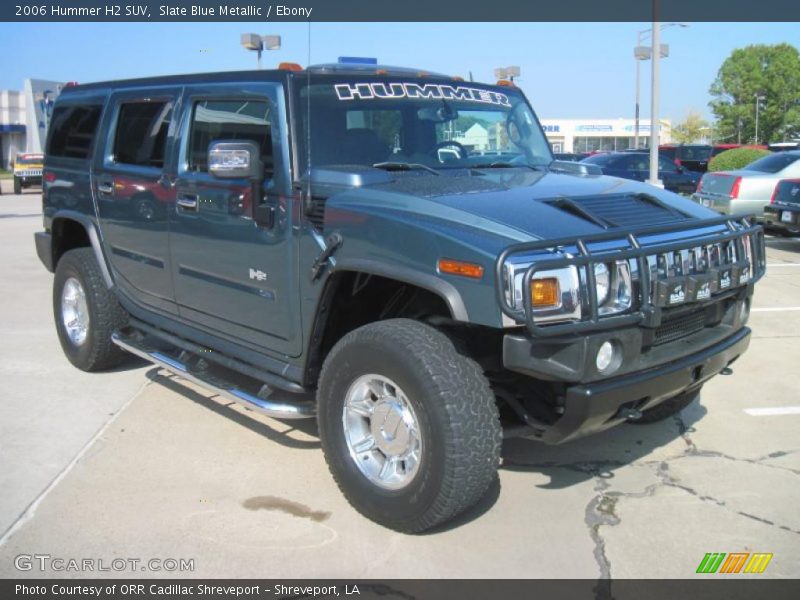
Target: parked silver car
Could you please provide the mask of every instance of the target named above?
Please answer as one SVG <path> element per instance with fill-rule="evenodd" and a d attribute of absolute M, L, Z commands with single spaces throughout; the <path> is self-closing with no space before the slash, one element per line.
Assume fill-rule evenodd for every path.
<path fill-rule="evenodd" d="M 696 192 L 692 197 L 698 203 L 724 214 L 755 214 L 760 221 L 764 220 L 763 207 L 769 203 L 776 186 L 780 180 L 800 177 L 800 151 L 790 151 L 772 154 L 761 158 L 751 163 L 742 169 L 732 171 L 710 172 L 703 175 Z"/>

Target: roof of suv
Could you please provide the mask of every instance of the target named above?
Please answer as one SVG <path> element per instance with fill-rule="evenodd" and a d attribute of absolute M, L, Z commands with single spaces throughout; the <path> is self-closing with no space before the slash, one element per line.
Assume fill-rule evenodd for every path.
<path fill-rule="evenodd" d="M 251 82 L 256 80 L 277 81 L 309 74 L 318 75 L 378 75 L 388 77 L 425 77 L 436 79 L 459 80 L 451 76 L 420 69 L 377 65 L 340 64 L 339 63 L 312 65 L 307 70 L 297 71 L 282 69 L 208 72 L 119 80 L 111 80 L 66 86 L 61 93 L 107 88 L 146 87 L 164 85 L 224 82 Z"/>

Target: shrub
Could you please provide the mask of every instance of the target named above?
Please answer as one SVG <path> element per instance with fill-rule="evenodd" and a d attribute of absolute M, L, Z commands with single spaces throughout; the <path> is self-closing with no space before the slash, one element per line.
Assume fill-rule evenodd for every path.
<path fill-rule="evenodd" d="M 743 147 L 725 151 L 716 156 L 709 162 L 708 171 L 727 171 L 741 169 L 757 159 L 769 154 L 768 150 L 753 148 Z"/>

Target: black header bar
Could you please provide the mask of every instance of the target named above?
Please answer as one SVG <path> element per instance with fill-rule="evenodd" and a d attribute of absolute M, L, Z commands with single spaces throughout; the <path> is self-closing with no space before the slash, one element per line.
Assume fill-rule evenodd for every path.
<path fill-rule="evenodd" d="M 276 22 L 286 21 L 353 22 L 647 22 L 655 21 L 712 22 L 736 21 L 747 22 L 783 22 L 800 21 L 800 2 L 796 0 L 472 0 L 286 0 L 279 2 L 252 0 L 130 0 L 126 3 L 122 0 L 10 0 L 0 3 L 0 21 L 55 22 L 194 22 L 253 21 Z M 654 20 L 654 6 L 657 14 Z"/>

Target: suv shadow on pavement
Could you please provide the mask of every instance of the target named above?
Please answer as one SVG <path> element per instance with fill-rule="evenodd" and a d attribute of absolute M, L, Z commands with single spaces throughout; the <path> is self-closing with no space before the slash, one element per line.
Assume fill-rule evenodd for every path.
<path fill-rule="evenodd" d="M 693 425 L 705 416 L 707 411 L 698 398 L 679 414 L 659 422 L 640 426 L 630 425 L 615 428 L 559 446 L 552 446 L 526 439 L 507 439 L 503 446 L 501 470 L 540 473 L 549 477 L 551 482 L 537 486 L 542 489 L 563 489 L 597 477 L 607 480 L 613 479 L 616 470 L 646 458 L 655 450 L 681 438 L 685 441 L 684 451 L 692 448 L 692 443 L 686 436 L 694 431 Z"/>
<path fill-rule="evenodd" d="M 618 427 L 562 445 L 552 446 L 531 439 L 513 438 L 504 441 L 500 471 L 540 473 L 549 477 L 551 482 L 537 486 L 541 489 L 556 490 L 566 488 L 596 478 L 612 480 L 616 470 L 646 458 L 655 450 L 683 437 L 686 442 L 686 451 L 692 443 L 684 437 L 694 431 L 694 424 L 703 418 L 708 412 L 698 398 L 678 415 L 660 422 L 647 425 Z M 288 448 L 316 450 L 320 448 L 319 440 L 298 440 L 289 435 L 295 430 L 318 439 L 316 420 L 296 420 L 284 423 L 289 429 L 281 431 L 244 413 L 230 409 L 237 404 L 229 401 L 219 402 L 213 394 L 200 393 L 181 383 L 178 377 L 158 368 L 154 368 L 145 373 L 148 379 L 270 440 Z M 454 519 L 425 533 L 433 535 L 458 528 L 480 517 L 492 508 L 500 496 L 501 488 L 499 477 L 492 484 L 483 498 L 474 506 Z"/>
<path fill-rule="evenodd" d="M 308 435 L 318 438 L 316 421 L 312 419 L 294 420 L 290 422 L 277 421 L 286 425 L 289 429 L 280 431 L 263 422 L 252 418 L 248 415 L 231 409 L 232 406 L 240 406 L 233 402 L 225 399 L 223 404 L 216 400 L 216 395 L 211 392 L 207 395 L 194 390 L 180 382 L 178 377 L 158 368 L 152 368 L 146 374 L 148 379 L 218 414 L 227 418 L 272 441 L 292 449 L 311 449 L 318 450 L 321 446 L 318 440 L 305 441 L 292 438 L 288 434 L 296 430 L 300 431 Z"/>

